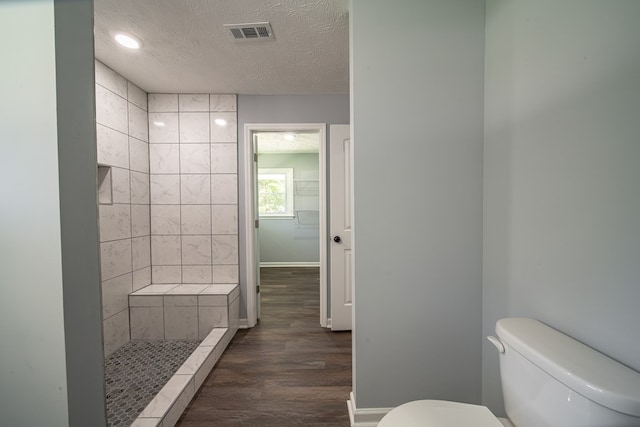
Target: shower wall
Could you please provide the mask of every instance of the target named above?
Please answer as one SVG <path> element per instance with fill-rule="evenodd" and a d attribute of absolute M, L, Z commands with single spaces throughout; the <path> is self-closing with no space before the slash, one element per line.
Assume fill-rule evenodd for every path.
<path fill-rule="evenodd" d="M 101 168 L 99 219 L 101 258 L 104 351 L 106 357 L 130 339 L 129 325 L 128 294 L 151 283 L 149 184 L 148 133 L 147 94 L 139 88 L 100 62 L 96 61 L 96 107 L 97 163 Z"/>
<path fill-rule="evenodd" d="M 152 283 L 238 283 L 238 235 L 237 136 L 236 95 L 196 94 L 149 94 L 149 154 L 150 174 Z"/>
<path fill-rule="evenodd" d="M 128 295 L 152 283 L 238 283 L 238 213 L 236 96 L 209 94 L 148 94 L 100 62 L 96 60 L 96 110 L 97 160 L 99 168 L 99 227 L 100 231 L 104 350 L 106 357 L 130 339 Z"/>

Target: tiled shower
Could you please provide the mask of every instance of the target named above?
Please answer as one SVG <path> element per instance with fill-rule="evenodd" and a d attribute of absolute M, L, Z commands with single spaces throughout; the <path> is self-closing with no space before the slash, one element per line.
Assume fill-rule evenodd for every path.
<path fill-rule="evenodd" d="M 100 197 L 99 216 L 103 312 L 103 333 L 105 357 L 130 340 L 129 325 L 128 294 L 151 283 L 150 219 L 147 94 L 99 62 L 96 62 L 96 107 L 97 159 L 99 166 L 99 181 Z"/>
<path fill-rule="evenodd" d="M 96 60 L 96 110 L 100 201 L 99 214 L 102 280 L 104 348 L 106 357 L 131 339 L 128 295 L 150 284 L 186 283 L 201 284 L 238 284 L 237 125 L 236 96 L 224 94 L 148 94 L 100 62 Z M 163 322 L 170 320 L 160 317 L 154 321 Z"/>

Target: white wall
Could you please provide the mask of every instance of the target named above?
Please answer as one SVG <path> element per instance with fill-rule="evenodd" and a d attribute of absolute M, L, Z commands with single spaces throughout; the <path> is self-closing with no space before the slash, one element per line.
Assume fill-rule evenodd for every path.
<path fill-rule="evenodd" d="M 487 1 L 485 139 L 484 278 L 484 335 L 492 333 L 497 319 L 507 316 L 533 316 L 563 331 L 635 369 L 640 371 L 640 343 L 638 302 L 640 298 L 640 190 L 640 91 L 639 2 L 491 0 Z M 483 369 L 483 400 L 499 414 L 502 410 L 496 350 L 485 342 Z"/>
<path fill-rule="evenodd" d="M 42 1 L 0 2 L 0 40 L 4 66 L 0 87 L 3 99 L 0 109 L 0 193 L 3 199 L 0 268 L 0 281 L 3 297 L 0 303 L 0 361 L 0 425 L 81 425 L 105 425 L 100 316 L 97 216 L 95 192 L 95 141 L 93 79 L 92 3 L 87 1 L 62 4 Z"/>
<path fill-rule="evenodd" d="M 351 6 L 352 125 L 354 150 L 354 204 L 355 280 L 354 389 L 357 408 L 389 407 L 412 399 L 427 398 L 479 402 L 481 391 L 481 349 L 482 287 L 481 279 L 482 209 L 482 144 L 484 3 L 476 1 L 423 0 L 398 3 L 379 0 L 353 0 Z"/>

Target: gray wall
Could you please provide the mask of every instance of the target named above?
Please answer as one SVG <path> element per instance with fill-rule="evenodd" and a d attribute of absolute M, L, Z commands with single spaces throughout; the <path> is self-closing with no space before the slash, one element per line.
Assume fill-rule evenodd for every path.
<path fill-rule="evenodd" d="M 245 158 L 244 145 L 244 125 L 255 123 L 327 123 L 327 144 L 329 135 L 328 124 L 349 124 L 349 95 L 238 95 L 238 141 L 239 219 L 239 257 L 241 294 L 246 296 L 246 278 L 244 268 L 246 260 L 245 233 L 244 228 L 246 207 L 244 203 L 245 194 L 244 169 Z M 246 318 L 246 297 L 243 297 L 240 315 L 241 318 Z"/>
<path fill-rule="evenodd" d="M 492 333 L 497 319 L 507 316 L 533 316 L 640 371 L 640 338 L 639 325 L 640 277 L 640 119 L 640 51 L 639 2 L 491 0 L 487 2 L 486 56 L 484 262 L 484 335 Z M 502 411 L 496 351 L 490 344 L 484 344 L 483 399 L 496 413 Z"/>
<path fill-rule="evenodd" d="M 101 334 L 96 195 L 95 144 L 93 73 L 92 1 L 56 2 L 41 0 L 28 2 L 4 2 L 0 4 L 0 29 L 4 62 L 13 66 L 3 68 L 0 138 L 3 142 L 0 168 L 3 203 L 2 250 L 0 270 L 3 295 L 0 311 L 2 345 L 0 352 L 0 425 L 105 425 Z M 13 45 L 20 38 L 20 47 Z"/>
<path fill-rule="evenodd" d="M 98 216 L 96 186 L 96 143 L 93 38 L 93 2 L 89 0 L 74 1 L 55 1 L 56 78 L 60 198 L 65 335 L 69 420 L 69 426 L 92 425 L 98 427 L 106 424 L 103 355 L 98 225 L 96 220 Z"/>
<path fill-rule="evenodd" d="M 428 0 L 405 1 L 401 5 L 383 0 L 353 0 L 351 6 L 352 125 L 354 150 L 354 261 L 355 279 L 354 392 L 358 408 L 389 407 L 414 399 L 427 398 L 479 402 L 481 398 L 481 338 L 482 300 L 481 266 L 482 234 L 482 168 L 484 3 L 473 0 Z"/>
<path fill-rule="evenodd" d="M 301 224 L 297 218 L 274 218 L 264 217 L 260 218 L 260 231 L 259 238 L 261 262 L 296 263 L 302 262 L 313 263 L 319 263 L 319 225 L 304 223 L 305 218 L 303 215 Z M 293 168 L 293 179 L 318 179 L 319 173 L 319 155 L 310 153 L 286 153 L 282 154 L 260 154 L 258 160 L 259 168 Z M 294 185 L 294 210 L 319 210 L 319 195 L 313 195 L 309 196 L 297 193 Z"/>

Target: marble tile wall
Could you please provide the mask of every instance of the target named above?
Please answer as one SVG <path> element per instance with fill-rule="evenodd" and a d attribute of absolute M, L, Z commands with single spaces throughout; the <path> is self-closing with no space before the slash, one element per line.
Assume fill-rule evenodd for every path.
<path fill-rule="evenodd" d="M 103 312 L 103 329 L 105 358 L 130 339 L 128 294 L 146 286 L 151 282 L 151 259 L 148 126 L 147 94 L 139 88 L 100 62 L 96 60 L 96 104 L 97 160 L 99 165 L 109 167 L 111 197 L 108 203 L 101 203 L 99 207 Z"/>
<path fill-rule="evenodd" d="M 238 222 L 237 129 L 236 96 L 211 94 L 148 94 L 100 62 L 96 60 L 96 121 L 98 165 L 107 167 L 111 190 L 108 202 L 100 204 L 99 212 L 103 305 L 104 348 L 106 357 L 130 339 L 130 317 L 127 295 L 151 283 L 238 283 Z"/>
<path fill-rule="evenodd" d="M 238 219 L 237 130 L 236 96 L 211 94 L 148 94 L 149 142 L 149 179 L 152 284 L 170 283 L 238 283 Z"/>

